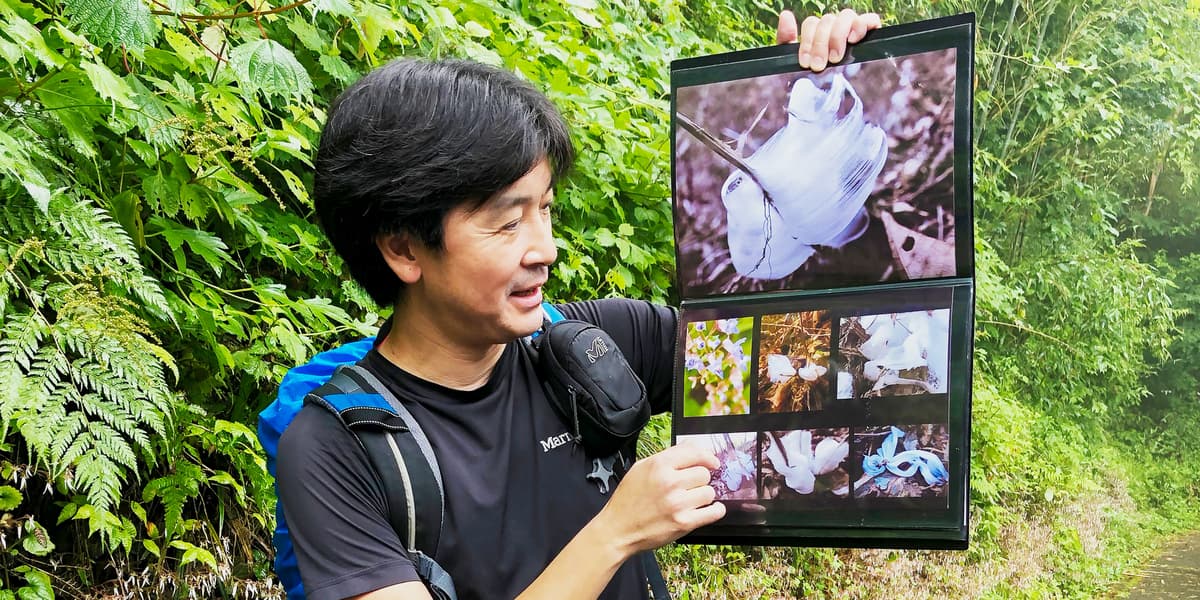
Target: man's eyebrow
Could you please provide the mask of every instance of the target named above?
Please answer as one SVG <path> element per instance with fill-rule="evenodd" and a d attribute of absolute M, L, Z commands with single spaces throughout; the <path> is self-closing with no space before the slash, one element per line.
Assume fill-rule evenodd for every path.
<path fill-rule="evenodd" d="M 527 194 L 507 194 L 497 197 L 481 206 L 481 209 L 488 212 L 502 212 L 515 206 L 523 204 L 535 199 L 539 199 L 554 189 L 554 185 L 550 184 L 544 193 L 536 198 L 531 197 Z"/>

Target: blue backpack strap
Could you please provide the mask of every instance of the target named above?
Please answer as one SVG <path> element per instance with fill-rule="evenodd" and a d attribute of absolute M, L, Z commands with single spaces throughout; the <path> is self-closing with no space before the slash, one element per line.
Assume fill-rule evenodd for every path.
<path fill-rule="evenodd" d="M 289 370 L 281 382 L 276 399 L 259 414 L 258 435 L 267 456 L 268 471 L 274 477 L 278 441 L 309 395 L 329 380 L 339 366 L 357 362 L 374 346 L 375 338 L 371 337 L 343 345 L 318 354 L 309 362 Z M 276 529 L 273 536 L 273 544 L 276 550 L 275 571 L 285 589 L 288 600 L 304 600 L 305 596 L 281 501 L 276 503 Z M 422 552 L 411 550 L 419 574 L 434 586 L 442 580 L 441 588 L 453 591 L 453 585 L 445 571 Z M 403 484 L 395 485 L 387 484 L 390 479 L 399 479 L 397 470 L 393 468 L 380 471 L 387 490 L 396 490 L 399 497 L 393 501 L 389 495 L 389 505 L 402 505 L 400 497 L 407 501 Z M 376 413 L 366 410 L 358 410 L 348 416 L 360 426 L 351 429 L 361 441 L 365 437 L 359 434 Z M 420 455 L 430 457 L 417 463 L 433 465 L 432 471 L 437 482 L 439 502 L 436 506 L 442 511 L 440 473 L 431 449 L 427 454 L 422 450 Z M 544 302 L 542 306 L 547 322 L 552 323 L 565 319 L 556 307 Z M 396 520 L 403 517 L 407 510 L 389 513 L 393 526 L 397 526 Z M 386 431 L 388 425 L 395 422 L 383 418 L 377 426 Z M 419 456 L 414 451 L 401 448 L 402 457 Z M 321 405 L 341 416 L 339 411 L 327 401 Z M 359 382 L 339 380 L 351 390 Z M 440 524 L 436 536 L 440 537 L 442 515 L 439 511 L 435 522 Z M 406 532 L 408 520 L 403 520 L 397 530 Z M 368 448 L 369 456 L 388 456 L 387 452 L 372 453 Z M 435 589 L 438 600 L 454 597 L 442 595 Z M 414 500 L 418 506 L 428 505 L 423 500 Z M 419 439 L 424 439 L 424 435 L 418 427 Z M 420 537 L 427 536 L 423 531 L 415 532 Z M 388 402 L 389 406 L 393 404 L 403 409 L 398 402 Z M 381 384 L 374 388 L 387 391 Z M 371 465 L 376 466 L 374 457 Z"/>
<path fill-rule="evenodd" d="M 280 437 L 302 407 L 305 396 L 326 381 L 339 365 L 355 362 L 363 357 L 372 347 L 375 338 L 366 338 L 319 353 L 307 363 L 289 370 L 281 382 L 276 399 L 259 414 L 257 433 L 267 457 L 267 468 L 272 477 L 276 476 L 276 456 Z M 305 596 L 298 565 L 281 501 L 276 504 L 276 527 L 272 537 L 275 553 L 274 568 L 289 600 L 304 600 Z M 275 490 L 278 497 L 278 486 Z"/>
<path fill-rule="evenodd" d="M 543 302 L 542 307 L 547 319 L 552 324 L 565 319 L 564 315 L 553 305 L 547 302 Z"/>
<path fill-rule="evenodd" d="M 450 575 L 431 558 L 437 551 L 444 519 L 444 498 L 440 470 L 431 446 L 416 420 L 385 386 L 366 370 L 356 365 L 340 366 L 330 380 L 307 396 L 306 401 L 322 406 L 335 414 L 356 437 L 368 456 L 375 471 L 382 481 L 387 503 L 389 521 L 409 553 L 418 573 L 438 600 L 455 600 L 456 595 Z"/>

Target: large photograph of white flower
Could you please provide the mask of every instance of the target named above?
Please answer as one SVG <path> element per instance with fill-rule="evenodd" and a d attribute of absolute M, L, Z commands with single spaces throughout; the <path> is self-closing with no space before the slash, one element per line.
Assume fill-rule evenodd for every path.
<path fill-rule="evenodd" d="M 818 75 L 807 72 L 756 77 L 677 88 L 675 111 L 675 225 L 681 289 L 685 298 L 777 290 L 802 290 L 956 275 L 954 153 L 956 51 L 948 49 L 831 68 Z"/>

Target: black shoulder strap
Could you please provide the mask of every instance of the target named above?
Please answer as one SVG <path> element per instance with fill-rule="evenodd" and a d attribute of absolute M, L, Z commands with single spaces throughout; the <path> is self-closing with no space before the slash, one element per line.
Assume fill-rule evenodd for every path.
<path fill-rule="evenodd" d="M 419 575 L 428 583 L 438 600 L 455 598 L 454 586 L 448 574 L 431 558 L 437 551 L 444 519 L 444 498 L 440 469 L 429 441 L 412 415 L 385 386 L 366 370 L 356 365 L 345 365 L 338 368 L 330 380 L 309 394 L 306 400 L 320 404 L 337 415 L 360 442 L 382 482 L 388 506 L 389 521 L 414 561 Z"/>

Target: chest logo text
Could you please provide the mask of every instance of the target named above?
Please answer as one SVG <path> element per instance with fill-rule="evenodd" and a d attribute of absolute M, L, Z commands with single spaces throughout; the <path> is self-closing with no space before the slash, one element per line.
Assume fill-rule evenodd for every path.
<path fill-rule="evenodd" d="M 553 449 L 561 446 L 572 441 L 574 436 L 569 432 L 565 432 L 560 435 L 550 436 L 544 440 L 538 440 L 544 452 L 548 452 Z"/>

